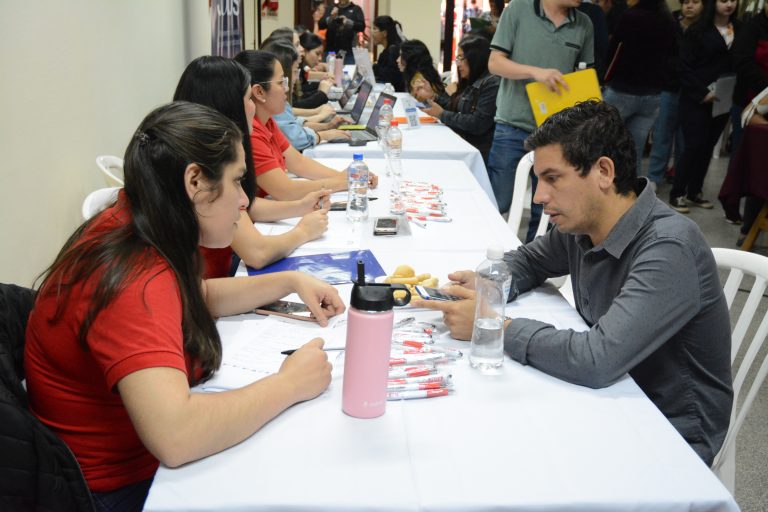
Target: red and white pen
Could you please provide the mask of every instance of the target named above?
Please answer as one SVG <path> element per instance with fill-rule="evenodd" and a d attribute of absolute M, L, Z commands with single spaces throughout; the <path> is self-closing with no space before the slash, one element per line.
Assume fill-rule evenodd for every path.
<path fill-rule="evenodd" d="M 426 228 L 426 223 L 423 221 L 409 215 L 407 215 L 408 220 L 418 226 L 422 228 Z"/>
<path fill-rule="evenodd" d="M 443 217 L 445 216 L 444 212 L 440 211 L 435 211 L 427 209 L 415 208 L 410 207 L 406 208 L 406 212 L 412 214 L 416 214 L 422 216 L 439 217 Z"/>
<path fill-rule="evenodd" d="M 425 398 L 431 398 L 443 396 L 447 396 L 449 393 L 448 389 L 443 388 L 441 389 L 434 389 L 410 391 L 393 391 L 387 393 L 387 401 L 400 400 L 405 400 Z"/>
<path fill-rule="evenodd" d="M 422 383 L 412 382 L 414 383 L 398 384 L 394 384 L 388 383 L 387 388 L 387 392 L 398 391 L 413 391 L 433 389 L 443 389 L 445 386 L 440 382 L 430 382 Z"/>
<path fill-rule="evenodd" d="M 447 359 L 446 354 L 436 353 L 432 354 L 426 353 L 428 354 L 410 354 L 406 357 L 391 357 L 389 361 L 390 366 L 409 365 L 424 363 L 429 363 L 433 364 Z"/>
<path fill-rule="evenodd" d="M 426 221 L 437 222 L 448 223 L 453 221 L 450 217 L 440 216 L 436 216 L 432 215 L 426 216 L 417 215 L 413 217 L 426 223 Z"/>
<path fill-rule="evenodd" d="M 419 383 L 450 383 L 452 378 L 451 374 L 445 374 L 440 373 L 436 374 L 432 374 L 420 376 L 403 378 L 388 378 L 388 385 L 400 384 Z"/>
<path fill-rule="evenodd" d="M 404 354 L 436 353 L 442 353 L 454 358 L 460 358 L 464 355 L 460 350 L 444 347 L 433 347 L 429 346 L 413 347 L 406 343 L 403 343 L 403 348 L 399 349 Z"/>
<path fill-rule="evenodd" d="M 408 378 L 426 376 L 434 373 L 436 370 L 433 365 L 416 365 L 418 366 L 413 366 L 401 368 L 390 368 L 388 376 L 389 379 Z"/>

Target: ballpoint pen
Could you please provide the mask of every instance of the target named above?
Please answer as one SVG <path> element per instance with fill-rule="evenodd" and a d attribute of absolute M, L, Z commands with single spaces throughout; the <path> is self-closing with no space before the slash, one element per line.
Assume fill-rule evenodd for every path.
<path fill-rule="evenodd" d="M 343 347 L 332 347 L 330 348 L 324 348 L 321 350 L 326 351 L 342 351 L 346 349 Z M 281 351 L 282 356 L 283 355 L 291 355 L 299 349 L 289 349 L 291 350 L 287 350 Z"/>

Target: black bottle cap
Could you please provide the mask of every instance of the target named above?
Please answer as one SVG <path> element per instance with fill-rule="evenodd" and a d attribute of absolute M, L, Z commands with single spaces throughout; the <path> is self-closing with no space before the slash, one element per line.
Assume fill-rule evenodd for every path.
<path fill-rule="evenodd" d="M 391 284 L 365 283 L 364 265 L 362 260 L 358 260 L 357 268 L 358 274 L 357 279 L 353 286 L 350 303 L 351 307 L 361 311 L 369 311 L 382 312 L 392 310 L 394 306 L 403 306 L 409 303 L 411 296 L 410 292 L 405 285 L 397 284 Z M 394 294 L 395 290 L 401 290 L 405 291 L 405 297 L 401 299 L 395 299 Z"/>

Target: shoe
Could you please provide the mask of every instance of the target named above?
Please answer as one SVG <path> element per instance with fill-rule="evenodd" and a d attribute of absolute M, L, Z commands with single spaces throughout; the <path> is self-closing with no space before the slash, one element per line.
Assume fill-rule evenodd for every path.
<path fill-rule="evenodd" d="M 685 201 L 689 204 L 695 206 L 705 209 L 713 209 L 714 207 L 713 203 L 703 198 L 701 192 L 693 198 L 688 197 Z"/>
<path fill-rule="evenodd" d="M 742 224 L 742 220 L 740 218 L 734 219 L 730 219 L 732 218 L 725 217 L 726 222 L 730 224 L 736 225 L 740 225 Z"/>
<path fill-rule="evenodd" d="M 738 237 L 736 244 L 737 247 L 742 247 L 743 243 L 745 240 L 747 235 L 743 234 L 740 234 Z"/>
<path fill-rule="evenodd" d="M 670 199 L 669 203 L 672 209 L 680 213 L 689 213 L 690 211 L 685 200 L 682 196 L 674 197 Z"/>

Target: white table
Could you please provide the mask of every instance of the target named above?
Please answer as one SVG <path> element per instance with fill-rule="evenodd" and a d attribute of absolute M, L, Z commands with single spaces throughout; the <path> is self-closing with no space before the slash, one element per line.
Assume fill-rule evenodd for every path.
<path fill-rule="evenodd" d="M 146 504 L 146 510 L 353 511 L 432 511 L 549 510 L 734 511 L 739 509 L 727 491 L 628 376 L 601 391 L 572 385 L 507 359 L 500 375 L 487 376 L 470 369 L 466 357 L 450 366 L 456 387 L 455 394 L 442 398 L 388 403 L 386 415 L 372 420 L 353 419 L 341 412 L 341 369 L 338 364 L 330 388 L 318 398 L 290 408 L 247 440 L 223 452 L 177 469 L 159 468 Z M 455 224 L 429 224 L 425 231 L 415 227 L 411 237 L 375 238 L 369 233 L 370 224 L 356 231 L 355 242 L 372 249 L 387 271 L 402 263 L 409 263 L 419 272 L 431 271 L 443 280 L 450 270 L 474 267 L 483 257 L 484 245 L 496 240 L 508 250 L 519 243 L 487 201 L 476 203 L 485 196 L 467 171 L 450 174 L 445 193 Z M 581 319 L 553 288 L 542 288 L 521 297 L 507 311 L 512 317 L 538 318 L 562 327 L 585 328 Z M 250 314 L 218 321 L 225 347 Z M 331 230 L 351 231 L 342 212 L 332 212 Z M 437 322 L 440 316 L 428 311 L 398 312 L 399 317 L 409 314 Z M 428 176 L 428 169 L 405 166 L 414 179 Z M 439 343 L 466 349 L 468 344 L 450 339 L 445 333 Z M 384 198 L 372 203 L 373 215 L 386 212 Z M 322 242 L 316 247 L 301 250 L 316 253 Z M 340 291 L 346 300 L 350 286 Z M 373 168 L 384 162 L 370 161 Z M 383 177 L 382 192 L 388 187 Z"/>
<path fill-rule="evenodd" d="M 491 204 L 496 205 L 495 199 L 485 165 L 479 151 L 448 127 L 439 123 L 423 124 L 418 129 L 409 129 L 405 123 L 400 125 L 403 135 L 402 158 L 407 159 L 453 160 L 462 161 L 468 167 L 482 189 L 486 192 Z M 333 158 L 344 157 L 351 160 L 353 153 L 362 152 L 366 158 L 384 158 L 383 152 L 379 144 L 373 140 L 363 147 L 354 147 L 344 143 L 324 143 L 305 150 L 304 154 L 313 158 Z M 408 96 L 406 93 L 396 93 L 398 100 L 394 108 L 394 117 L 405 117 L 402 98 Z M 370 109 L 361 116 L 360 124 L 365 124 L 369 116 Z"/>

